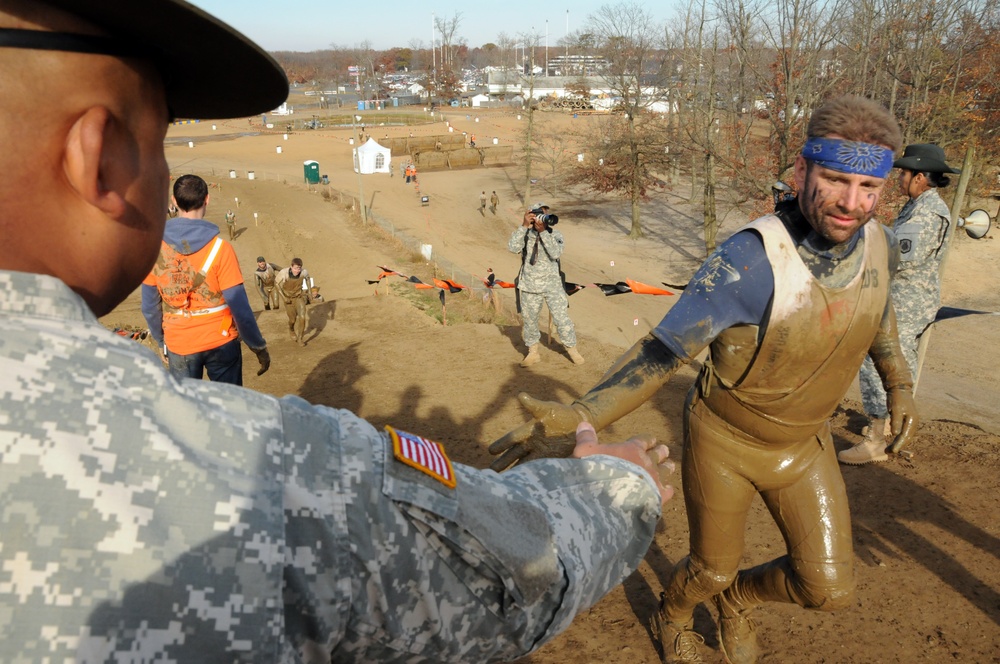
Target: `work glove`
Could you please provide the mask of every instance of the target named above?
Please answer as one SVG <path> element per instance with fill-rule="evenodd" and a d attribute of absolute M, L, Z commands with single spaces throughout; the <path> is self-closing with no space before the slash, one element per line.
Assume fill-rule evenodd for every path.
<path fill-rule="evenodd" d="M 260 364 L 260 367 L 256 376 L 260 376 L 267 372 L 270 366 L 271 360 L 266 346 L 259 349 L 251 349 L 256 356 Z"/>
<path fill-rule="evenodd" d="M 913 395 L 913 378 L 900 347 L 898 337 L 895 312 L 890 302 L 879 330 L 868 352 L 883 383 L 887 396 L 887 405 L 890 415 L 890 424 L 893 440 L 888 449 L 893 453 L 898 453 L 916 436 L 918 421 Z"/>
<path fill-rule="evenodd" d="M 490 468 L 498 472 L 511 466 L 530 455 L 540 457 L 566 457 L 572 453 L 575 441 L 574 433 L 579 422 L 589 422 L 597 431 L 636 409 L 653 395 L 669 378 L 684 361 L 679 358 L 655 337 L 650 334 L 640 340 L 616 361 L 597 385 L 570 405 L 538 400 L 523 393 L 518 395 L 518 400 L 532 416 L 532 420 L 512 430 L 489 446 L 489 453 L 500 456 L 491 463 Z"/>
<path fill-rule="evenodd" d="M 490 468 L 498 472 L 508 468 L 529 455 L 540 457 L 567 457 L 572 454 L 576 443 L 575 433 L 578 423 L 588 421 L 585 409 L 577 404 L 568 405 L 555 402 L 538 400 L 525 393 L 519 393 L 517 399 L 532 416 L 532 420 L 510 431 L 489 446 L 489 452 L 494 455 L 501 455 L 491 463 Z"/>
<path fill-rule="evenodd" d="M 893 440 L 889 448 L 891 453 L 899 453 L 916 435 L 919 419 L 916 413 L 916 409 L 912 391 L 909 387 L 898 387 L 887 392 L 887 404 L 891 419 L 890 423 Z"/>

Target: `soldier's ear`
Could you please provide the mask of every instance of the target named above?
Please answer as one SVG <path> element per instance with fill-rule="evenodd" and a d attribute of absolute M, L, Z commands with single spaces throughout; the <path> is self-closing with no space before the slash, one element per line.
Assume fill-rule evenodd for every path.
<path fill-rule="evenodd" d="M 116 159 L 116 155 L 112 154 L 114 142 L 112 135 L 116 121 L 108 109 L 102 106 L 95 106 L 89 108 L 77 118 L 67 133 L 64 148 L 63 167 L 68 183 L 77 193 L 81 199 L 115 219 L 122 217 L 127 212 L 127 205 L 123 196 L 113 188 L 114 178 L 110 177 L 110 171 Z"/>

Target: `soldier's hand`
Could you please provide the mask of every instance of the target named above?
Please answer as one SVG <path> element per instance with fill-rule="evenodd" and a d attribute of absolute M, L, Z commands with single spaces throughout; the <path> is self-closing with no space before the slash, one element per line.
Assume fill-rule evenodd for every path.
<path fill-rule="evenodd" d="M 654 437 L 646 435 L 634 437 L 622 443 L 608 444 L 599 444 L 596 432 L 590 422 L 581 422 L 576 428 L 576 444 L 572 456 L 578 458 L 599 454 L 614 456 L 631 462 L 643 468 L 653 480 L 660 494 L 662 503 L 666 503 L 674 494 L 674 487 L 662 482 L 661 471 L 674 472 L 675 464 L 669 457 L 669 449 L 664 445 L 657 445 Z"/>
<path fill-rule="evenodd" d="M 257 376 L 261 376 L 269 369 L 271 361 L 268 350 L 267 350 L 266 346 L 260 349 L 251 349 L 255 354 L 260 364 L 260 367 L 257 373 Z"/>
<path fill-rule="evenodd" d="M 887 394 L 887 404 L 891 419 L 891 432 L 893 440 L 888 451 L 898 454 L 916 435 L 919 421 L 911 389 L 908 387 L 889 390 Z"/>
<path fill-rule="evenodd" d="M 517 398 L 532 416 L 532 420 L 512 430 L 490 445 L 489 452 L 494 455 L 500 455 L 490 465 L 491 469 L 499 472 L 513 465 L 529 455 L 537 457 L 565 457 L 571 455 L 576 445 L 574 435 L 578 424 L 585 419 L 582 412 L 569 405 L 535 399 L 525 393 L 520 393 Z"/>

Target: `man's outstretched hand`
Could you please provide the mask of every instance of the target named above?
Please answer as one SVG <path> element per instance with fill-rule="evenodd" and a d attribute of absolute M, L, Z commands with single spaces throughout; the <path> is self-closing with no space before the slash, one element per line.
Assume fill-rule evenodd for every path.
<path fill-rule="evenodd" d="M 490 454 L 499 455 L 491 464 L 490 468 L 498 472 L 502 471 L 528 456 L 539 457 L 567 457 L 573 454 L 576 442 L 573 436 L 579 422 L 586 421 L 585 410 L 569 405 L 535 399 L 525 393 L 520 393 L 517 398 L 532 416 L 532 420 L 512 430 L 491 444 L 489 448 Z"/>
<path fill-rule="evenodd" d="M 675 464 L 669 457 L 669 449 L 664 445 L 657 445 L 654 436 L 636 436 L 622 443 L 608 444 L 599 444 L 594 426 L 587 422 L 581 422 L 576 428 L 576 445 L 571 456 L 578 458 L 599 454 L 617 457 L 631 462 L 643 468 L 653 480 L 660 494 L 662 502 L 666 503 L 674 494 L 674 487 L 662 482 L 661 471 L 674 472 Z"/>

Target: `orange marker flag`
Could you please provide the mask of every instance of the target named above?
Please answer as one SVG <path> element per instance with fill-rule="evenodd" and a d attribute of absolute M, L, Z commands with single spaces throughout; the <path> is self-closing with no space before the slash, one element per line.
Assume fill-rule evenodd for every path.
<path fill-rule="evenodd" d="M 662 295 L 674 295 L 673 292 L 660 288 L 652 286 L 630 279 L 625 279 L 626 283 L 631 289 L 633 293 L 639 294 Z"/>

